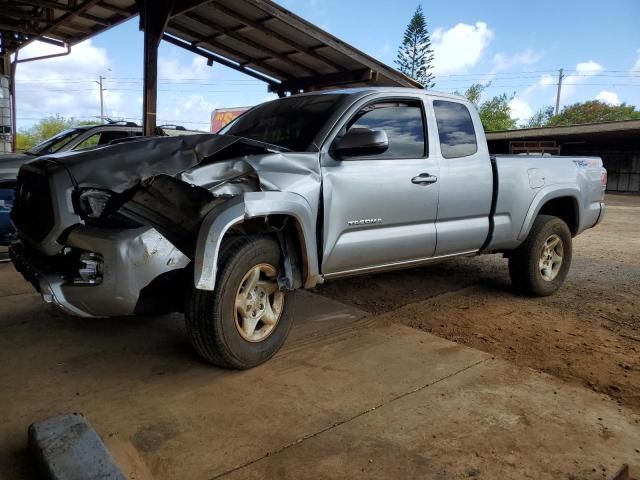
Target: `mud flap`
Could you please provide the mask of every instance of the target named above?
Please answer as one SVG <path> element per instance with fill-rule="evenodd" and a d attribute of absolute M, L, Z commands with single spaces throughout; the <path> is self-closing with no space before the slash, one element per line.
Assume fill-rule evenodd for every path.
<path fill-rule="evenodd" d="M 289 236 L 285 234 L 283 230 L 279 230 L 277 233 L 278 240 L 280 245 L 282 256 L 282 263 L 277 281 L 280 290 L 287 291 L 292 291 L 302 287 L 302 273 L 299 267 L 299 260 L 294 261 L 292 257 L 295 253 L 295 246 Z"/>

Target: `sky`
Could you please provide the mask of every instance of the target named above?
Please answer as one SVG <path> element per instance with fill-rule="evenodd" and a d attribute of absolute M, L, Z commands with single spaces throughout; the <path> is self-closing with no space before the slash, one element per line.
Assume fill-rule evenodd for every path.
<path fill-rule="evenodd" d="M 595 98 L 614 105 L 623 102 L 640 107 L 640 0 L 538 0 L 534 2 L 515 2 L 511 0 L 458 0 L 454 2 L 402 0 L 279 0 L 281 5 L 392 67 L 406 26 L 418 5 L 423 7 L 434 50 L 435 90 L 446 92 L 463 91 L 472 84 L 491 82 L 484 98 L 504 93 L 514 96 L 510 104 L 513 116 L 524 121 L 542 107 L 555 104 L 558 69 L 565 69 L 560 107 Z M 17 129 L 28 128 L 44 116 L 57 115 L 84 120 L 97 119 L 100 113 L 98 78 L 103 75 L 105 116 L 140 122 L 142 110 L 142 36 L 137 17 L 73 47 L 70 55 L 53 59 L 17 64 Z M 275 97 L 267 92 L 266 84 L 218 64 L 208 67 L 205 59 L 163 41 L 159 50 L 158 124 L 180 124 L 193 129 L 208 130 L 212 109 L 255 105 Z M 20 52 L 20 58 L 59 52 L 59 48 L 35 42 Z"/>

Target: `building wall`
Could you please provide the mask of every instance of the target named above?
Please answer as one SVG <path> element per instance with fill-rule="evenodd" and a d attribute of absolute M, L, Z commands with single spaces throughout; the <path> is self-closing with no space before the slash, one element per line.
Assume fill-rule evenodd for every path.
<path fill-rule="evenodd" d="M 538 138 L 527 138 L 528 141 L 534 140 L 555 141 L 560 148 L 560 154 L 570 156 L 597 156 L 602 158 L 604 166 L 607 170 L 608 176 L 607 191 L 611 192 L 640 194 L 640 135 L 634 131 L 609 138 L 597 138 L 593 137 L 577 139 L 573 138 L 554 137 L 550 135 Z M 489 140 L 489 149 L 492 154 L 508 154 L 510 150 L 510 141 L 502 139 L 498 140 Z"/>
<path fill-rule="evenodd" d="M 9 77 L 5 75 L 0 75 L 0 154 L 5 153 L 11 153 L 11 127 L 10 106 L 9 83 Z"/>

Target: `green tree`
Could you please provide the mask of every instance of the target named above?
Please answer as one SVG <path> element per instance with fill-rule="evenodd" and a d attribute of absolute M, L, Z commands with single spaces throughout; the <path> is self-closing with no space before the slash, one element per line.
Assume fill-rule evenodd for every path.
<path fill-rule="evenodd" d="M 592 100 L 587 102 L 577 103 L 564 107 L 559 114 L 552 117 L 546 124 L 551 126 L 568 125 L 614 121 L 640 119 L 640 112 L 636 110 L 634 106 L 623 103 L 619 105 L 611 105 L 598 100 Z"/>
<path fill-rule="evenodd" d="M 486 84 L 473 84 L 464 92 L 464 96 L 470 101 L 476 105 L 480 117 L 484 128 L 486 132 L 505 130 L 509 130 L 516 127 L 517 120 L 511 117 L 511 110 L 508 103 L 513 99 L 515 94 L 510 96 L 505 93 L 493 97 L 485 101 L 481 102 L 484 91 L 490 86 L 490 82 Z"/>
<path fill-rule="evenodd" d="M 96 122 L 88 121 L 79 121 L 71 117 L 64 117 L 57 115 L 47 117 L 40 120 L 35 124 L 29 128 L 18 131 L 16 137 L 16 150 L 21 151 L 29 149 L 41 142 L 59 133 L 64 130 L 75 126 L 96 124 Z"/>
<path fill-rule="evenodd" d="M 524 122 L 519 126 L 522 128 L 537 128 L 546 126 L 554 115 L 554 110 L 553 106 L 545 106 L 540 109 L 533 115 L 532 115 L 528 121 Z"/>
<path fill-rule="evenodd" d="M 478 84 L 473 84 L 462 94 L 457 91 L 453 93 L 459 95 L 463 95 L 471 102 L 478 107 L 483 93 L 485 89 L 491 84 L 487 83 L 486 85 Z"/>
<path fill-rule="evenodd" d="M 398 51 L 396 62 L 401 72 L 409 76 L 417 81 L 426 88 L 431 88 L 435 87 L 432 62 L 434 57 L 430 38 L 422 8 L 419 4 L 404 34 L 403 41 Z"/>

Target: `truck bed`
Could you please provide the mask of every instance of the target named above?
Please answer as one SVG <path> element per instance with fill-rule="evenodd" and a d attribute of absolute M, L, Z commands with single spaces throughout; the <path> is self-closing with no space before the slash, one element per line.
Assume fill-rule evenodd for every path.
<path fill-rule="evenodd" d="M 497 175 L 497 192 L 493 216 L 494 230 L 487 250 L 504 250 L 514 248 L 525 238 L 530 225 L 553 191 L 556 198 L 560 189 L 563 196 L 571 198 L 575 204 L 576 222 L 571 228 L 574 236 L 595 224 L 602 213 L 604 194 L 603 181 L 606 185 L 606 173 L 602 167 L 602 160 L 598 157 L 585 157 L 534 155 L 492 155 Z"/>

